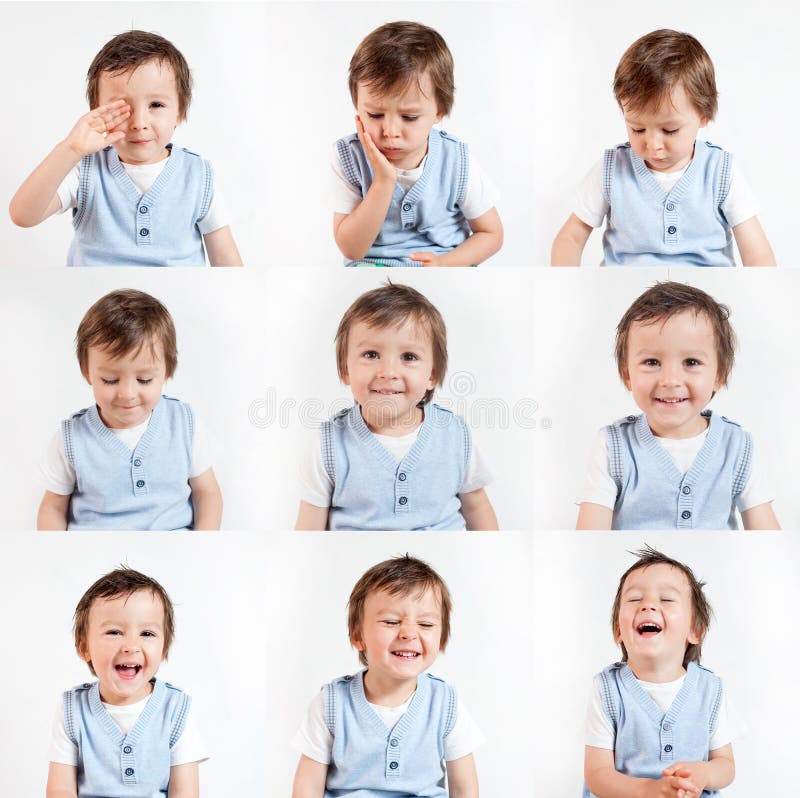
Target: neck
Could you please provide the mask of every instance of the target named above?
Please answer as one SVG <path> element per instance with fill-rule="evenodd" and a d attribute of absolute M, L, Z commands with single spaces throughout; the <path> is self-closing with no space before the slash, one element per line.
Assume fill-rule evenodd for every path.
<path fill-rule="evenodd" d="M 682 664 L 673 662 L 666 663 L 658 662 L 638 662 L 629 661 L 628 664 L 635 677 L 641 681 L 656 683 L 665 683 L 675 681 L 685 675 L 686 671 Z"/>
<path fill-rule="evenodd" d="M 376 434 L 398 437 L 411 433 L 421 425 L 424 419 L 424 409 L 415 406 L 411 412 L 394 419 L 388 419 L 379 411 L 375 414 L 365 413 L 362 406 L 360 412 L 365 423 L 370 431 Z"/>
<path fill-rule="evenodd" d="M 399 680 L 388 678 L 372 670 L 367 670 L 363 679 L 365 695 L 368 702 L 382 706 L 395 707 L 402 705 L 415 692 L 417 685 L 417 678 Z"/>

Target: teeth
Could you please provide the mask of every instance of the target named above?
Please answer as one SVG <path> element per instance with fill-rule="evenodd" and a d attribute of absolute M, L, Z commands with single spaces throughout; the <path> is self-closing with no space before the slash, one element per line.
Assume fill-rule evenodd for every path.
<path fill-rule="evenodd" d="M 655 623 L 641 623 L 637 628 L 638 633 L 657 632 L 662 631 L 661 627 Z"/>
<path fill-rule="evenodd" d="M 399 656 L 405 658 L 413 658 L 420 655 L 416 652 L 402 651 L 397 651 L 392 653 L 396 656 Z"/>

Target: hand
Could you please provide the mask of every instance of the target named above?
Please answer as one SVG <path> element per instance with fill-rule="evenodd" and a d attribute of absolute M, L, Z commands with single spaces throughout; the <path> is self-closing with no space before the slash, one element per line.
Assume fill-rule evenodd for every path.
<path fill-rule="evenodd" d="M 365 127 L 359 115 L 355 117 L 358 138 L 363 148 L 372 167 L 374 178 L 377 181 L 389 182 L 394 185 L 397 179 L 397 172 L 395 168 L 381 152 L 375 144 L 371 136 Z"/>
<path fill-rule="evenodd" d="M 131 111 L 130 107 L 124 99 L 95 108 L 80 118 L 64 141 L 65 145 L 80 157 L 92 154 L 124 138 L 126 132 L 116 129 L 129 118 Z"/>
<path fill-rule="evenodd" d="M 707 780 L 704 776 L 705 772 L 703 768 L 704 763 L 692 762 L 677 762 L 662 771 L 663 777 L 674 777 L 688 781 L 691 786 L 689 789 L 683 788 L 678 791 L 678 798 L 698 798 L 707 785 Z"/>
<path fill-rule="evenodd" d="M 673 766 L 663 771 L 662 779 L 652 780 L 648 786 L 646 794 L 649 798 L 699 798 L 703 790 L 692 781 L 692 775 L 691 771 Z"/>
<path fill-rule="evenodd" d="M 416 252 L 411 254 L 408 256 L 412 261 L 420 262 L 426 267 L 442 266 L 441 258 L 433 253 L 427 252 Z"/>

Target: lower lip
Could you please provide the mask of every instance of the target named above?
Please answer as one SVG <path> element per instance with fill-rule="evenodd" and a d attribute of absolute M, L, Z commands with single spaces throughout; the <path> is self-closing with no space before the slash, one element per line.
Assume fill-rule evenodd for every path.
<path fill-rule="evenodd" d="M 120 671 L 116 671 L 118 677 L 123 680 L 134 680 L 138 676 L 140 671 L 135 671 L 131 673 L 128 673 Z"/>
<path fill-rule="evenodd" d="M 670 401 L 670 402 L 658 399 L 655 401 L 661 406 L 669 408 L 672 407 L 679 407 L 687 401 L 686 399 L 682 399 L 678 401 Z"/>
<path fill-rule="evenodd" d="M 135 140 L 127 142 L 132 145 L 145 145 L 151 143 L 152 140 Z"/>

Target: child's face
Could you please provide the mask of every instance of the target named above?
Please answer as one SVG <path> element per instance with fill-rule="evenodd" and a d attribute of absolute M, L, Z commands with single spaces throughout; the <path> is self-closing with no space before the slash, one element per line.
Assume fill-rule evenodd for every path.
<path fill-rule="evenodd" d="M 656 108 L 643 109 L 633 112 L 624 105 L 622 108 L 630 142 L 635 153 L 646 162 L 650 169 L 660 172 L 678 171 L 689 163 L 693 157 L 695 141 L 699 129 L 707 124 L 709 120 L 699 114 L 687 96 L 682 83 L 678 83 L 673 88 L 668 99 L 664 101 Z"/>
<path fill-rule="evenodd" d="M 412 430 L 421 423 L 423 411 L 417 406 L 427 391 L 433 389 L 435 381 L 431 335 L 410 319 L 398 326 L 378 328 L 356 320 L 348 332 L 346 384 L 350 386 L 355 400 L 361 407 L 362 416 L 371 430 L 379 434 L 402 435 Z"/>
<path fill-rule="evenodd" d="M 114 74 L 107 72 L 100 73 L 98 85 L 98 103 L 102 105 L 121 99 L 126 101 L 130 109 L 130 117 L 117 129 L 126 131 L 126 136 L 114 145 L 121 161 L 133 164 L 151 164 L 162 160 L 169 155 L 166 145 L 171 141 L 174 130 L 182 120 L 174 71 L 168 63 L 151 60 L 139 65 L 136 69 Z"/>
<path fill-rule="evenodd" d="M 357 650 L 365 652 L 373 685 L 381 683 L 385 684 L 416 680 L 417 676 L 429 668 L 437 658 L 440 648 L 442 622 L 441 617 L 441 603 L 437 592 L 427 588 L 422 594 L 392 595 L 384 590 L 370 592 L 366 597 L 360 631 L 351 642 Z"/>
<path fill-rule="evenodd" d="M 404 90 L 396 93 L 376 94 L 366 84 L 358 83 L 356 107 L 359 117 L 378 148 L 391 164 L 397 168 L 406 170 L 417 168 L 427 153 L 428 136 L 433 125 L 441 120 L 442 115 L 439 111 L 431 78 L 427 72 L 419 76 L 419 80 L 412 79 Z"/>
<path fill-rule="evenodd" d="M 687 645 L 699 643 L 702 635 L 693 626 L 693 609 L 690 586 L 686 576 L 680 569 L 661 563 L 635 570 L 628 575 L 623 586 L 615 640 L 624 643 L 632 670 L 663 670 L 674 666 L 675 678 L 679 678 Z"/>
<path fill-rule="evenodd" d="M 84 660 L 91 663 L 98 678 L 101 697 L 106 703 L 120 705 L 136 703 L 149 695 L 152 689 L 150 682 L 164 658 L 164 609 L 161 599 L 149 590 L 140 590 L 126 596 L 95 600 L 90 607 L 88 629 L 79 653 Z"/>
<path fill-rule="evenodd" d="M 154 342 L 152 347 L 148 342 L 137 351 L 127 353 L 117 358 L 112 358 L 106 349 L 95 347 L 89 347 L 86 379 L 92 387 L 94 396 L 101 418 L 106 426 L 113 429 L 125 429 L 135 427 L 149 419 L 151 413 L 160 400 L 166 376 L 163 348 L 160 342 Z"/>
<path fill-rule="evenodd" d="M 637 406 L 645 413 L 650 427 L 655 436 L 677 439 L 692 437 L 706 430 L 707 422 L 700 414 L 722 383 L 718 376 L 718 363 L 716 343 L 713 327 L 705 314 L 687 310 L 676 314 L 666 320 L 658 319 L 650 323 L 633 322 L 629 333 L 625 385 L 632 393 Z"/>

